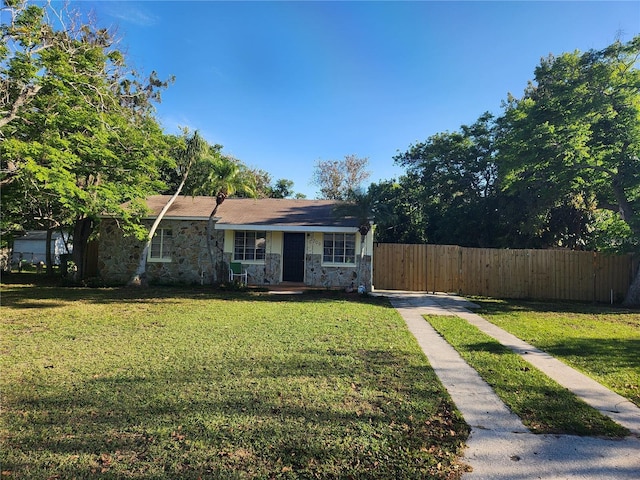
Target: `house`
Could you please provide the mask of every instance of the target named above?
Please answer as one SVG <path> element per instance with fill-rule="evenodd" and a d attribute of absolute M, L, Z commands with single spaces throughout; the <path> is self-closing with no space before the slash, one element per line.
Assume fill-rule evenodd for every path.
<path fill-rule="evenodd" d="M 229 264 L 238 261 L 247 272 L 249 284 L 266 286 L 287 283 L 329 288 L 358 288 L 361 284 L 370 291 L 372 275 L 373 229 L 363 235 L 359 232 L 359 220 L 354 217 L 339 217 L 334 214 L 335 201 L 290 199 L 227 199 L 218 207 L 211 242 L 214 252 L 213 266 L 207 243 L 207 228 L 208 218 L 215 206 L 215 197 L 178 197 L 165 215 L 156 232 L 147 259 L 147 280 L 151 283 L 209 284 L 228 280 Z M 106 282 L 123 283 L 130 279 L 137 266 L 145 242 L 123 235 L 115 219 L 103 218 L 100 229 L 98 255 L 98 273 Z M 152 196 L 147 199 L 147 206 L 150 212 L 144 220 L 149 227 L 169 199 L 169 196 Z"/>
<path fill-rule="evenodd" d="M 11 261 L 13 265 L 17 265 L 21 261 L 35 265 L 41 262 L 46 262 L 46 246 L 47 231 L 28 231 L 25 235 L 15 238 L 13 242 L 12 255 Z M 56 231 L 51 234 L 51 250 L 54 265 L 60 265 L 60 255 L 70 253 L 72 248 L 68 233 L 63 233 Z"/>

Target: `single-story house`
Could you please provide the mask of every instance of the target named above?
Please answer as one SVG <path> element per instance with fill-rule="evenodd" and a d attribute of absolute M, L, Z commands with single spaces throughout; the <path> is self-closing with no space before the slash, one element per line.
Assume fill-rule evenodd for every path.
<path fill-rule="evenodd" d="M 207 227 L 208 219 L 215 206 L 215 197 L 197 196 L 184 196 L 177 199 L 162 219 L 147 255 L 147 282 L 154 283 L 208 284 L 227 281 L 230 263 L 240 263 L 243 273 L 246 269 L 249 284 L 266 286 L 290 283 L 316 287 L 336 288 L 363 287 L 371 291 L 373 240 L 373 228 L 362 235 L 359 230 L 360 223 L 356 217 L 338 217 L 333 210 L 338 202 L 325 200 L 287 199 L 226 199 L 217 209 L 211 242 L 215 257 L 212 263 L 207 243 Z M 115 219 L 104 217 L 100 227 L 98 254 L 98 273 L 106 282 L 123 283 L 131 278 L 137 266 L 145 243 L 134 238 L 124 236 Z M 171 197 L 158 195 L 147 198 L 148 215 L 144 220 L 149 227 Z"/>
<path fill-rule="evenodd" d="M 41 262 L 46 262 L 47 239 L 47 231 L 27 231 L 25 235 L 15 238 L 13 242 L 11 263 L 16 265 L 21 261 L 35 265 Z M 54 265 L 60 265 L 60 255 L 71 253 L 72 247 L 69 234 L 55 231 L 52 233 L 50 246 Z"/>

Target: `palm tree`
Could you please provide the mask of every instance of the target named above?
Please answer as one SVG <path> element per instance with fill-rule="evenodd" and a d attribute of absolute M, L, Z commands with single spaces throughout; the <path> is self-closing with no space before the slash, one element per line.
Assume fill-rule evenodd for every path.
<path fill-rule="evenodd" d="M 172 196 L 168 201 L 156 218 L 148 234 L 147 239 L 139 260 L 139 265 L 129 283 L 129 285 L 139 286 L 143 285 L 146 272 L 148 251 L 151 246 L 152 240 L 159 225 L 168 210 L 180 194 L 184 187 L 192 166 L 200 160 L 208 152 L 209 146 L 196 130 L 191 137 L 187 137 L 188 133 L 185 129 L 183 136 L 184 143 L 176 156 L 176 169 L 182 176 L 181 182 Z"/>
<path fill-rule="evenodd" d="M 217 282 L 215 252 L 213 242 L 214 219 L 220 205 L 224 202 L 226 198 L 238 192 L 249 197 L 255 197 L 253 185 L 247 182 L 247 177 L 242 175 L 237 161 L 228 157 L 219 157 L 214 159 L 210 162 L 207 175 L 202 179 L 202 183 L 194 190 L 194 194 L 198 194 L 211 195 L 215 196 L 215 205 L 208 219 L 207 228 L 207 244 L 212 270 L 212 283 Z"/>
<path fill-rule="evenodd" d="M 358 267 L 358 278 L 361 278 L 362 260 L 364 256 L 365 239 L 366 235 L 370 232 L 372 224 L 379 222 L 389 222 L 392 215 L 389 205 L 375 195 L 370 187 L 366 192 L 362 190 L 350 190 L 347 195 L 347 200 L 336 205 L 334 209 L 334 215 L 342 217 L 353 217 L 357 219 L 358 223 L 358 230 L 361 235 L 360 261 Z"/>
<path fill-rule="evenodd" d="M 347 195 L 347 200 L 336 205 L 334 209 L 334 215 L 345 217 L 355 217 L 359 223 L 359 231 L 363 238 L 369 233 L 372 223 L 378 223 L 389 222 L 392 213 L 388 204 L 382 199 L 378 198 L 371 189 L 366 191 L 360 190 L 350 190 Z"/>

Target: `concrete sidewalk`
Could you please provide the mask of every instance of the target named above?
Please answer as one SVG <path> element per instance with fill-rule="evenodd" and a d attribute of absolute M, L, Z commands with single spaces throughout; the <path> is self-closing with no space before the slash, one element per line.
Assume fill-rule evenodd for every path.
<path fill-rule="evenodd" d="M 415 292 L 375 291 L 375 295 L 386 296 L 404 319 L 461 413 L 472 429 L 464 459 L 474 470 L 464 475 L 465 479 L 532 479 L 637 480 L 640 476 L 640 409 L 627 400 L 541 351 L 525 343 L 469 311 L 474 305 L 460 297 L 442 294 L 436 295 Z M 517 416 L 508 409 L 489 386 L 423 318 L 424 314 L 453 315 L 460 316 L 511 348 L 539 369 L 596 408 L 633 432 L 632 436 L 619 440 L 563 435 L 538 435 L 530 433 Z"/>

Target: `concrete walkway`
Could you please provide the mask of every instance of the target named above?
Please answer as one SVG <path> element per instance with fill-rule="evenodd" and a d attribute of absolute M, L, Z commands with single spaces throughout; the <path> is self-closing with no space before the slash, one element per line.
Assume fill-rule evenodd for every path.
<path fill-rule="evenodd" d="M 464 459 L 474 470 L 464 475 L 464 479 L 507 479 L 511 480 L 530 479 L 640 480 L 640 409 L 627 400 L 550 356 L 488 322 L 469 310 L 475 306 L 462 298 L 450 295 L 392 291 L 375 291 L 375 295 L 386 296 L 404 319 L 461 413 L 472 429 Z M 562 435 L 539 435 L 530 433 L 517 416 L 508 409 L 491 388 L 423 318 L 424 314 L 456 315 L 465 319 L 520 354 L 525 359 L 559 383 L 572 391 L 586 402 L 629 429 L 634 435 L 620 440 Z"/>

